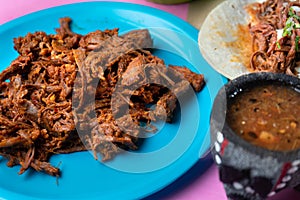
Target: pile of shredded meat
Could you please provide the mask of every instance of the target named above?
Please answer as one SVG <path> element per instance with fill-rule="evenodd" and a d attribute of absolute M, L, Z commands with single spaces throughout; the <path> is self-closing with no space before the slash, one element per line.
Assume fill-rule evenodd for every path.
<path fill-rule="evenodd" d="M 156 120 L 165 120 L 171 123 L 178 97 L 186 93 L 190 87 L 198 93 L 204 85 L 204 78 L 202 74 L 196 74 L 185 67 L 173 66 L 166 66 L 163 60 L 152 54 L 149 50 L 153 46 L 151 37 L 147 29 L 135 30 L 120 36 L 117 29 L 100 31 L 99 30 L 83 35 L 72 32 L 69 26 L 71 22 L 71 18 L 60 18 L 60 25 L 55 34 L 47 34 L 43 32 L 28 33 L 25 37 L 14 38 L 14 47 L 20 55 L 0 75 L 0 155 L 8 159 L 7 166 L 21 165 L 20 175 L 30 168 L 55 176 L 60 176 L 61 172 L 58 167 L 52 166 L 49 162 L 50 155 L 89 150 L 93 150 L 96 160 L 100 154 L 103 161 L 111 159 L 123 150 L 138 150 L 140 135 L 146 132 L 155 132 L 156 128 L 150 123 Z"/>
<path fill-rule="evenodd" d="M 250 32 L 252 36 L 252 48 L 253 52 L 250 63 L 252 71 L 267 71 L 279 73 L 285 73 L 290 75 L 299 76 L 300 72 L 299 46 L 300 38 L 300 5 L 299 1 L 285 0 L 267 0 L 261 3 L 256 3 L 250 6 L 250 13 L 255 19 L 249 24 Z"/>

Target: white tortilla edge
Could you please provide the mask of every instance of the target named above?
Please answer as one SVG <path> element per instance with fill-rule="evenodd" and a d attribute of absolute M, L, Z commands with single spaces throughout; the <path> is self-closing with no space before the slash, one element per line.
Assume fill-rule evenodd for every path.
<path fill-rule="evenodd" d="M 232 49 L 223 43 L 234 41 L 238 39 L 233 34 L 236 29 L 238 24 L 248 24 L 251 19 L 245 9 L 245 6 L 257 2 L 262 2 L 265 0 L 228 0 L 223 2 L 216 7 L 208 14 L 201 27 L 199 32 L 198 39 L 198 43 L 201 53 L 204 58 L 216 71 L 229 79 L 233 79 L 244 74 L 250 73 L 244 64 L 243 66 L 242 62 L 231 61 L 233 56 L 237 57 L 241 55 L 239 55 Z"/>

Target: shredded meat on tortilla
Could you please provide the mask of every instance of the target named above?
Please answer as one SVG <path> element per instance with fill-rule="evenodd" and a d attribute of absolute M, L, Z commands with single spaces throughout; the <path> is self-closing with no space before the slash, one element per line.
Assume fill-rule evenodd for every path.
<path fill-rule="evenodd" d="M 255 20 L 250 23 L 249 26 L 250 32 L 252 36 L 252 48 L 253 52 L 250 63 L 252 71 L 267 71 L 279 73 L 284 73 L 295 76 L 299 75 L 300 72 L 299 68 L 300 64 L 299 54 L 300 50 L 299 46 L 300 38 L 300 31 L 299 27 L 300 17 L 299 11 L 300 7 L 299 1 L 281 0 L 267 0 L 262 3 L 255 3 L 250 6 L 251 14 L 254 14 Z"/>
<path fill-rule="evenodd" d="M 143 132 L 155 132 L 156 128 L 150 123 L 156 120 L 164 119 L 171 123 L 178 96 L 185 94 L 190 85 L 198 93 L 204 85 L 204 78 L 202 74 L 196 74 L 187 68 L 175 66 L 166 67 L 163 60 L 152 54 L 148 49 L 154 46 L 148 30 L 135 30 L 120 36 L 117 29 L 97 31 L 82 35 L 70 31 L 71 18 L 60 18 L 60 25 L 55 34 L 47 34 L 43 32 L 28 33 L 25 37 L 14 38 L 14 47 L 19 55 L 0 75 L 0 155 L 8 159 L 7 166 L 21 165 L 20 175 L 30 168 L 55 176 L 60 176 L 60 169 L 50 164 L 49 159 L 52 155 L 89 150 L 93 150 L 96 160 L 100 154 L 103 161 L 113 158 L 124 149 L 137 150 L 140 144 L 139 138 Z M 157 105 L 154 109 L 150 109 L 148 105 Z"/>

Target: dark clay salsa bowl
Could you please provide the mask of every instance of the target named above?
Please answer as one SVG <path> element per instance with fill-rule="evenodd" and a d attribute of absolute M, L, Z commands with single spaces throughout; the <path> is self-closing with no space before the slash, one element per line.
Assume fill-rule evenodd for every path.
<path fill-rule="evenodd" d="M 226 119 L 228 112 L 229 103 L 235 96 L 251 87 L 255 87 L 264 84 L 273 84 L 282 85 L 286 87 L 290 87 L 299 92 L 300 90 L 300 79 L 284 74 L 276 74 L 268 72 L 262 72 L 258 73 L 250 73 L 236 78 L 227 83 L 219 92 L 215 99 L 211 115 L 210 124 L 212 155 L 218 167 L 220 180 L 223 182 L 226 193 L 229 199 L 236 199 L 240 200 L 244 199 L 255 200 L 265 199 L 286 188 L 299 188 L 300 180 L 300 149 L 288 151 L 280 151 L 270 150 L 250 143 L 235 133 L 229 125 Z M 300 114 L 296 116 L 299 121 Z"/>

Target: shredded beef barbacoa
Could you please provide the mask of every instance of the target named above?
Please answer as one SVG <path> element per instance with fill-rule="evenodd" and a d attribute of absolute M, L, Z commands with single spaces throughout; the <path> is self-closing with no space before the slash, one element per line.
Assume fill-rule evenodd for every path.
<path fill-rule="evenodd" d="M 256 71 L 266 71 L 278 73 L 285 73 L 294 76 L 300 77 L 300 63 L 299 56 L 300 32 L 299 28 L 300 16 L 299 10 L 300 2 L 291 0 L 267 0 L 262 2 L 249 5 L 250 14 L 254 16 L 254 21 L 249 24 L 249 29 L 252 39 L 252 55 L 250 61 L 251 70 Z"/>
<path fill-rule="evenodd" d="M 147 49 L 152 48 L 152 41 L 148 30 L 135 30 L 121 36 L 118 33 L 118 29 L 91 32 L 86 35 L 76 34 L 69 29 L 71 18 L 60 18 L 60 25 L 55 34 L 47 34 L 43 32 L 28 33 L 25 37 L 14 38 L 14 47 L 20 55 L 0 75 L 1 88 L 0 101 L 0 155 L 8 159 L 8 166 L 21 165 L 20 175 L 29 168 L 55 176 L 60 176 L 59 168 L 52 166 L 48 161 L 52 154 L 69 153 L 87 150 L 93 150 L 96 160 L 99 153 L 104 161 L 112 158 L 123 149 L 137 150 L 139 145 L 138 140 L 142 132 L 155 132 L 155 127 L 150 123 L 156 120 L 163 119 L 171 122 L 176 105 L 177 97 L 185 93 L 190 85 L 197 93 L 202 89 L 204 82 L 203 75 L 194 73 L 187 68 L 175 66 L 166 66 L 163 60 L 155 56 Z M 148 105 L 156 105 L 155 109 L 150 109 Z M 146 126 L 139 126 L 142 122 Z"/>

